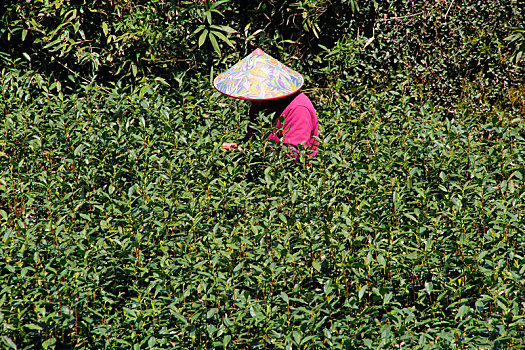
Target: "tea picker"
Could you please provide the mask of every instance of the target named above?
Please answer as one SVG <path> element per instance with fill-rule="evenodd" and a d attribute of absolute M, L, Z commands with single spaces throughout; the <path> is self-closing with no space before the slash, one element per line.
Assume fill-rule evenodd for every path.
<path fill-rule="evenodd" d="M 253 135 L 253 129 L 250 125 L 257 123 L 256 118 L 259 112 L 269 113 L 275 113 L 276 118 L 273 122 L 274 127 L 267 140 L 291 146 L 294 151 L 294 158 L 298 155 L 299 151 L 306 151 L 307 156 L 313 156 L 317 154 L 318 121 L 315 110 L 309 98 L 300 90 L 304 83 L 304 78 L 298 73 L 267 54 L 260 49 L 256 49 L 249 55 L 218 76 L 214 80 L 214 87 L 220 92 L 231 97 L 250 101 L 249 120 L 250 124 L 244 141 L 248 141 Z M 230 150 L 243 148 L 236 143 L 223 143 L 220 148 Z"/>

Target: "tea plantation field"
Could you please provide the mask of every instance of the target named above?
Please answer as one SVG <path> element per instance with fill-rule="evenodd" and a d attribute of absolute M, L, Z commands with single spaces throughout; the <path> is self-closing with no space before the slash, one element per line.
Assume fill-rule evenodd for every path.
<path fill-rule="evenodd" d="M 12 98 L 3 100 L 0 164 L 1 268 L 0 314 L 2 341 L 6 348 L 251 348 L 255 349 L 306 348 L 519 348 L 525 345 L 525 238 L 524 231 L 525 179 L 525 122 L 521 116 L 486 106 L 486 110 L 471 110 L 467 104 L 455 111 L 457 117 L 448 118 L 441 107 L 395 90 L 368 91 L 354 100 L 317 101 L 321 130 L 320 155 L 308 165 L 294 162 L 259 139 L 238 152 L 226 152 L 218 148 L 223 141 L 238 140 L 244 133 L 247 104 L 224 99 L 209 89 L 202 99 L 170 99 L 156 82 L 127 91 L 92 88 L 67 96 L 34 75 L 23 76 L 4 71 L 2 91 Z"/>
<path fill-rule="evenodd" d="M 523 2 L 502 0 L 395 0 L 373 1 L 350 0 L 173 1 L 168 0 L 0 1 L 0 349 L 525 349 L 525 12 Z M 212 78 L 258 47 L 305 75 L 304 91 L 315 104 L 320 124 L 319 154 L 311 161 L 290 159 L 284 146 L 271 144 L 261 136 L 237 151 L 220 150 L 222 142 L 241 142 L 247 127 L 248 102 L 226 98 L 213 90 Z M 260 115 L 260 136 L 271 130 L 271 116 Z"/>

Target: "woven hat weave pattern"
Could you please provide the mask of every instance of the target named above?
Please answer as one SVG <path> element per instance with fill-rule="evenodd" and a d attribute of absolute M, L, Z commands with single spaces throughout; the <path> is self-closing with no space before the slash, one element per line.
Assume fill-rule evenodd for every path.
<path fill-rule="evenodd" d="M 300 90 L 304 82 L 303 77 L 297 72 L 291 69 L 274 58 L 270 56 L 260 49 L 257 49 L 224 72 L 218 75 L 214 80 L 214 87 L 220 92 L 228 96 L 240 99 L 251 100 L 270 100 L 288 96 Z"/>

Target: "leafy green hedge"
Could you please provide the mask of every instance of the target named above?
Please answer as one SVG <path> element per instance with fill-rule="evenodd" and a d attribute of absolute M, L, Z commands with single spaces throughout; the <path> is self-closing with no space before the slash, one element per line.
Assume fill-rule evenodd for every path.
<path fill-rule="evenodd" d="M 494 87 L 487 96 L 493 102 L 509 100 L 501 93 L 523 80 L 523 70 L 516 67 L 511 59 L 523 51 L 523 38 L 518 27 L 523 27 L 525 9 L 520 2 L 501 0 L 455 2 L 430 0 L 417 2 L 395 0 L 362 2 L 355 0 L 271 1 L 265 0 L 256 5 L 237 0 L 207 1 L 118 1 L 68 2 L 54 0 L 37 2 L 15 2 L 4 4 L 0 37 L 2 60 L 9 65 L 32 68 L 57 79 L 64 85 L 76 87 L 93 79 L 102 84 L 112 83 L 132 84 L 139 78 L 151 76 L 164 78 L 177 92 L 180 88 L 192 90 L 196 79 L 209 74 L 212 67 L 217 71 L 228 66 L 257 47 L 261 47 L 279 59 L 299 68 L 306 74 L 310 88 L 338 87 L 337 91 L 362 86 L 389 85 L 392 77 L 401 72 L 411 77 L 411 83 L 420 87 L 424 95 L 442 97 L 440 103 L 453 104 L 472 84 L 477 87 L 489 81 Z"/>
<path fill-rule="evenodd" d="M 523 234 L 525 125 L 521 118 L 509 119 L 509 113 L 494 111 L 487 122 L 483 114 L 465 110 L 461 119 L 445 119 L 432 103 L 418 104 L 399 92 L 367 93 L 357 104 L 319 105 L 319 115 L 323 123 L 320 155 L 309 167 L 294 163 L 259 140 L 241 152 L 225 153 L 217 146 L 242 135 L 245 124 L 236 118 L 246 112 L 245 106 L 213 96 L 180 104 L 166 97 L 160 84 L 139 85 L 135 90 L 103 90 L 86 84 L 83 91 L 64 97 L 34 75 L 21 76 L 4 70 L 2 89 L 11 97 L 4 101 L 0 170 L 2 245 L 0 261 L 3 288 L 0 292 L 3 344 L 20 348 L 86 347 L 93 348 L 203 348 L 211 346 L 241 348 L 329 347 L 344 348 L 518 347 L 523 345 L 525 307 Z"/>

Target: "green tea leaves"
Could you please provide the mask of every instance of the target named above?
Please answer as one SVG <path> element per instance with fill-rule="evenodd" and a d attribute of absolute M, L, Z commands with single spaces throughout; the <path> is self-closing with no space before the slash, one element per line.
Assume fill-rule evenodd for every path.
<path fill-rule="evenodd" d="M 517 41 L 500 41 L 507 24 L 489 25 L 514 15 L 514 1 L 503 5 L 490 0 L 487 6 L 439 2 L 391 2 L 322 1 L 249 5 L 231 1 L 111 3 L 103 0 L 90 8 L 71 9 L 68 2 L 20 2 L 7 6 L 9 27 L 1 34 L 7 49 L 0 51 L 0 129 L 0 311 L 1 341 L 4 348 L 183 349 L 225 348 L 240 349 L 390 349 L 523 348 L 525 331 L 524 140 L 522 69 L 509 63 Z M 290 159 L 287 148 L 267 142 L 265 135 L 273 130 L 272 115 L 259 114 L 256 137 L 244 143 L 248 102 L 221 97 L 210 84 L 214 77 L 251 47 L 258 45 L 305 75 L 305 91 L 314 102 L 320 122 L 319 155 L 307 161 Z M 242 143 L 242 150 L 220 150 L 222 142 Z M 245 34 L 231 28 L 240 25 Z"/>

